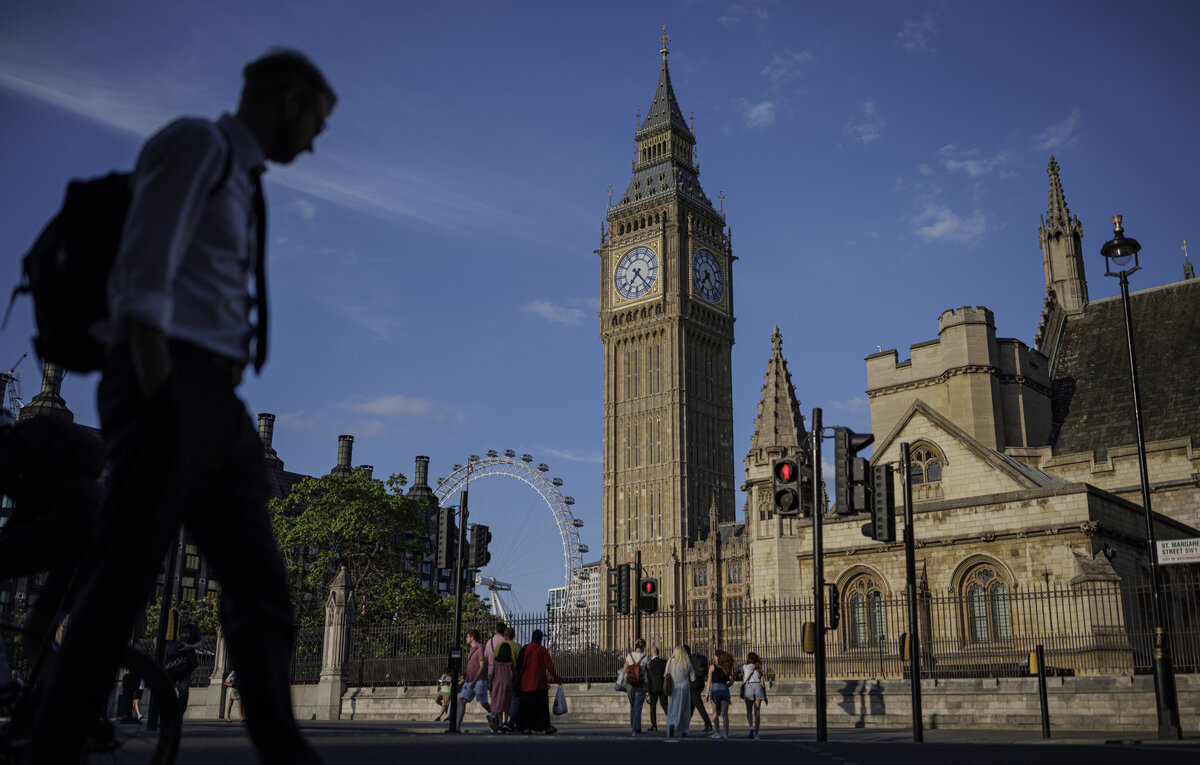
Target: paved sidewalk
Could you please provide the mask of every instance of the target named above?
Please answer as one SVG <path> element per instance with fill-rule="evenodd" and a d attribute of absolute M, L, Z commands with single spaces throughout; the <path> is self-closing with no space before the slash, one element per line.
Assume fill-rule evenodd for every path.
<path fill-rule="evenodd" d="M 1158 742 L 1153 736 L 1095 731 L 1059 731 L 1048 741 L 1042 740 L 1040 731 L 928 730 L 923 744 L 913 744 L 910 730 L 830 729 L 828 742 L 816 743 L 814 729 L 765 729 L 757 742 L 746 739 L 746 726 L 733 726 L 730 741 L 716 741 L 698 734 L 686 739 L 668 739 L 662 729 L 633 738 L 627 728 L 612 726 L 562 725 L 557 735 L 494 735 L 479 725 L 467 724 L 467 734 L 445 734 L 445 725 L 429 722 L 343 721 L 301 723 L 305 732 L 330 765 L 395 764 L 397 756 L 408 760 L 482 758 L 495 765 L 550 761 L 578 765 L 610 765 L 615 758 L 652 756 L 663 765 L 694 765 L 696 757 L 709 757 L 718 752 L 698 752 L 697 747 L 751 747 L 755 760 L 812 757 L 819 763 L 858 765 L 885 763 L 927 765 L 928 761 L 1044 765 L 1084 762 L 1094 765 L 1152 761 L 1157 765 L 1200 763 L 1200 734 L 1191 734 L 1182 742 Z M 257 762 L 243 726 L 236 723 L 188 721 L 185 725 L 179 765 L 246 765 Z M 718 755 L 722 758 L 742 756 L 730 749 Z"/>

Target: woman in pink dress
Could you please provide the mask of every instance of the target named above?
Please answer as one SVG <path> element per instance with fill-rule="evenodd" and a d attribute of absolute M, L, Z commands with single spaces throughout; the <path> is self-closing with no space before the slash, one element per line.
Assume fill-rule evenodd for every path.
<path fill-rule="evenodd" d="M 504 633 L 505 641 L 496 647 L 490 680 L 491 703 L 493 712 L 498 715 L 497 724 L 512 723 L 508 718 L 513 693 L 512 674 L 513 662 L 515 658 L 512 647 L 515 634 L 514 628 L 508 627 Z"/>

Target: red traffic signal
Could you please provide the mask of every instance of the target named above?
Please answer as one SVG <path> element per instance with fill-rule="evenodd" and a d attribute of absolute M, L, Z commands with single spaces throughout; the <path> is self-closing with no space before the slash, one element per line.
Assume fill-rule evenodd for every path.
<path fill-rule="evenodd" d="M 644 613 L 652 613 L 656 612 L 658 608 L 657 581 L 655 578 L 647 577 L 641 580 L 639 586 L 638 611 Z"/>

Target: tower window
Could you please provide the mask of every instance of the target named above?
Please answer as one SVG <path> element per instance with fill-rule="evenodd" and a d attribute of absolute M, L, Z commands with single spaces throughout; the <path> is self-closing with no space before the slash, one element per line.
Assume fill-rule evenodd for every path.
<path fill-rule="evenodd" d="M 913 485 L 939 482 L 942 477 L 942 467 L 945 461 L 944 457 L 936 447 L 926 442 L 918 442 L 910 447 L 910 476 Z"/>

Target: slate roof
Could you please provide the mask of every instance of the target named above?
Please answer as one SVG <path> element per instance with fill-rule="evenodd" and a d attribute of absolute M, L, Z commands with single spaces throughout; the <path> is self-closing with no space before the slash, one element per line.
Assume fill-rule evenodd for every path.
<path fill-rule="evenodd" d="M 1083 312 L 1067 317 L 1052 365 L 1052 442 L 1054 455 L 1093 452 L 1102 460 L 1110 447 L 1133 445 L 1135 440 L 1123 313 L 1119 296 L 1089 303 Z M 1191 279 L 1130 294 L 1145 440 L 1149 442 L 1188 437 L 1200 446 L 1200 308 L 1200 280 Z"/>

